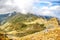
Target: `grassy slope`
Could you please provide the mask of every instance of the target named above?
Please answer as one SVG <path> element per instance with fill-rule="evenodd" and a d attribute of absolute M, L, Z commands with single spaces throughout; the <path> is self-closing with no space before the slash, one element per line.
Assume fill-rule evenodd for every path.
<path fill-rule="evenodd" d="M 10 34 L 19 37 L 25 36 L 30 34 L 32 34 L 36 32 L 38 32 L 47 28 L 44 25 L 43 22 L 44 20 L 42 18 L 38 17 L 39 16 L 33 15 L 33 14 L 26 14 L 25 16 L 24 14 L 18 14 L 13 17 L 10 20 L 8 20 L 8 22 L 4 25 L 5 27 L 3 28 L 7 32 L 7 34 Z M 39 23 L 39 21 L 43 21 Z M 6 26 L 6 25 L 8 25 Z M 8 23 L 8 24 L 7 24 Z M 13 33 L 14 32 L 14 33 Z"/>
<path fill-rule="evenodd" d="M 31 35 L 32 36 L 31 34 L 33 34 L 35 36 L 34 33 L 36 33 L 41 31 L 47 28 L 51 29 L 50 28 L 55 28 L 55 27 L 58 27 L 58 23 L 56 18 L 51 18 L 50 20 L 47 21 L 47 20 L 42 18 L 42 17 L 39 17 L 35 15 L 32 15 L 32 14 L 23 15 L 23 14 L 18 14 L 7 21 L 8 21 L 3 29 L 6 31 L 7 34 L 10 34 L 16 37 L 24 37 L 20 39 L 26 40 L 24 39 L 26 37 L 27 40 L 29 39 L 27 38 L 28 36 L 26 37 L 26 35 Z M 43 33 L 40 33 L 43 34 Z M 25 36 L 25 37 L 22 36 Z M 7 24 L 8 23 L 8 25 Z M 51 25 L 51 24 L 53 24 Z M 37 36 L 37 35 L 36 35 Z M 41 36 L 42 37 L 42 36 Z M 42 39 L 43 39 L 43 38 Z"/>
<path fill-rule="evenodd" d="M 34 34 L 26 36 L 19 38 L 16 39 L 19 40 L 17 39 L 21 40 L 60 40 L 60 27 L 58 27 L 56 28 L 48 29 Z"/>

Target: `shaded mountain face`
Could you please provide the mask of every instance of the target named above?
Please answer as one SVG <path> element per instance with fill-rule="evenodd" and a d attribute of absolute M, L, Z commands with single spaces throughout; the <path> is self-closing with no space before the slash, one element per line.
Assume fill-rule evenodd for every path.
<path fill-rule="evenodd" d="M 6 21 L 6 17 L 7 18 L 9 14 L 0 14 L 0 25 L 5 19 Z"/>
<path fill-rule="evenodd" d="M 11 12 L 13 13 L 1 14 L 0 15 L 0 25 L 4 24 L 8 19 L 16 14 L 16 12 Z"/>

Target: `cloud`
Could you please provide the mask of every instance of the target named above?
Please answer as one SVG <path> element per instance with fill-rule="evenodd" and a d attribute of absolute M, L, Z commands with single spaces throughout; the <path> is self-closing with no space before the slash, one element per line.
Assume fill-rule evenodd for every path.
<path fill-rule="evenodd" d="M 5 0 L 5 1 L 3 0 L 0 1 L 1 4 L 0 7 L 1 9 L 0 9 L 1 11 L 0 11 L 1 14 L 3 12 L 4 13 L 4 12 L 7 12 L 9 10 L 10 11 L 11 10 L 12 11 L 13 9 L 16 9 L 18 11 L 22 12 L 23 13 L 29 12 L 31 8 L 32 9 L 33 8 L 33 5 L 35 2 L 38 2 L 39 0 Z M 9 7 L 9 6 L 11 6 Z M 10 9 L 10 8 L 12 8 Z M 6 7 L 5 6 L 6 6 Z M 7 9 L 6 9 L 7 8 Z M 12 9 L 12 10 L 11 9 Z M 3 10 L 3 11 L 2 10 Z M 2 12 L 1 11 L 2 11 Z"/>
<path fill-rule="evenodd" d="M 26 14 L 27 12 L 33 13 L 39 15 L 55 16 L 55 17 L 60 17 L 59 15 L 60 15 L 60 5 L 58 5 L 59 3 L 58 2 L 59 0 L 6 0 L 4 1 L 4 0 L 2 0 L 0 1 L 0 13 L 3 13 L 3 14 L 7 12 L 18 11 L 18 12 L 21 12 Z M 55 1 L 55 2 L 54 2 Z M 57 2 L 56 1 L 57 1 Z M 58 3 L 58 4 L 57 4 Z M 56 5 L 55 4 L 56 4 Z"/>
<path fill-rule="evenodd" d="M 5 14 L 16 10 L 16 8 L 13 4 L 11 0 L 0 0 L 0 14 Z"/>
<path fill-rule="evenodd" d="M 34 3 L 40 1 L 38 0 L 14 0 L 14 4 L 20 9 L 22 13 L 25 13 L 32 9 L 34 5 Z"/>
<path fill-rule="evenodd" d="M 51 11 L 52 9 L 52 11 L 55 15 L 56 17 L 60 18 L 60 6 L 54 6 L 50 8 Z"/>
<path fill-rule="evenodd" d="M 52 16 L 60 18 L 60 6 L 52 6 L 50 7 L 43 7 L 39 9 L 37 13 L 41 15 L 50 16 Z"/>
<path fill-rule="evenodd" d="M 7 0 L 0 0 L 0 4 L 4 4 L 6 1 Z"/>
<path fill-rule="evenodd" d="M 40 15 L 49 16 L 54 16 L 55 14 L 54 15 L 52 9 L 49 9 L 49 7 L 43 7 L 39 9 L 38 9 L 36 13 L 36 14 Z"/>
<path fill-rule="evenodd" d="M 43 1 L 60 1 L 60 0 L 40 0 Z"/>
<path fill-rule="evenodd" d="M 49 6 L 51 7 L 45 6 L 41 8 L 40 6 L 40 8 L 36 7 L 32 8 L 34 9 L 29 12 L 39 15 L 50 16 L 52 16 L 60 18 L 60 6 L 55 6 L 57 5 L 53 6 Z"/>

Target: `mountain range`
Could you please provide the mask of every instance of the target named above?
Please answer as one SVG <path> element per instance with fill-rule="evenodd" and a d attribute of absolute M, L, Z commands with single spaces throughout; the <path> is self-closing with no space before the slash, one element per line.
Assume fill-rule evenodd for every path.
<path fill-rule="evenodd" d="M 20 14 L 18 15 L 21 16 L 21 13 L 16 13 L 15 11 L 13 12 L 4 14 L 0 14 L 0 25 L 4 24 L 8 19 L 16 15 L 16 14 Z M 47 19 L 49 19 L 53 17 L 51 16 L 45 16 L 33 14 L 34 15 L 40 17 Z M 31 14 L 26 14 L 29 16 Z M 24 14 L 23 13 L 23 15 L 24 15 Z"/>
<path fill-rule="evenodd" d="M 8 37 L 8 39 L 12 38 L 10 39 L 20 38 L 25 36 L 34 34 L 42 31 L 48 29 L 55 28 L 59 27 L 60 23 L 60 20 L 58 18 L 50 16 L 45 16 L 32 14 L 31 13 L 25 14 L 24 14 L 17 12 L 11 12 L 13 13 L 1 14 L 0 13 L 1 18 L 0 16 L 0 22 L 1 20 L 0 25 L 1 23 L 0 28 L 0 35 L 2 32 L 3 36 L 4 36 L 4 35 Z"/>

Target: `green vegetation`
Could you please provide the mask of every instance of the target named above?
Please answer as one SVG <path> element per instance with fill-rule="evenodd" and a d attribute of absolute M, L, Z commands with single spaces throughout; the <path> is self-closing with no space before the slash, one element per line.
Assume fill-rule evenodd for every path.
<path fill-rule="evenodd" d="M 19 23 L 24 22 L 30 22 L 35 20 L 40 17 L 37 16 L 32 14 L 24 14 L 26 15 L 18 13 L 17 15 L 11 18 L 9 22 L 16 23 L 21 22 Z"/>
<path fill-rule="evenodd" d="M 19 32 L 15 34 L 17 35 L 12 34 L 12 35 L 20 37 L 31 34 L 38 32 L 47 28 L 43 26 L 45 25 L 43 24 L 36 23 L 34 24 L 24 24 L 24 22 L 30 22 L 34 21 L 39 18 L 41 18 L 37 16 L 32 14 L 18 14 L 16 15 L 9 20 L 8 22 L 12 23 L 10 24 L 12 25 L 7 25 L 9 26 L 5 27 L 6 31 L 5 29 L 6 32 L 16 31 Z"/>
<path fill-rule="evenodd" d="M 13 24 L 8 27 L 11 27 L 7 30 L 9 31 L 7 32 L 16 30 L 18 33 L 17 32 L 15 36 L 21 37 L 27 35 L 35 33 L 43 30 L 47 28 L 43 26 L 45 25 L 44 24 L 40 24 L 36 23 L 37 24 L 31 24 L 27 25 L 22 23 L 19 23 L 15 24 L 13 26 Z M 22 32 L 22 33 L 21 34 L 21 32 Z"/>
<path fill-rule="evenodd" d="M 20 13 L 16 14 L 16 15 L 12 17 L 8 20 L 6 25 L 3 26 L 6 26 L 2 29 L 0 29 L 0 32 L 3 32 L 5 33 L 9 36 L 18 37 L 22 37 L 28 35 L 33 34 L 37 32 L 39 32 L 47 28 L 51 29 L 49 28 L 54 27 L 59 25 L 57 24 L 60 24 L 60 20 L 59 22 L 59 23 L 58 23 L 56 18 L 51 19 L 47 20 L 42 18 L 43 17 L 39 17 L 35 15 L 31 14 L 21 14 Z M 3 33 L 1 34 L 5 35 Z M 51 24 L 52 24 L 52 25 L 51 26 Z M 4 36 L 3 35 L 3 37 L 4 37 Z M 7 37 L 6 36 L 6 38 L 7 38 Z"/>

